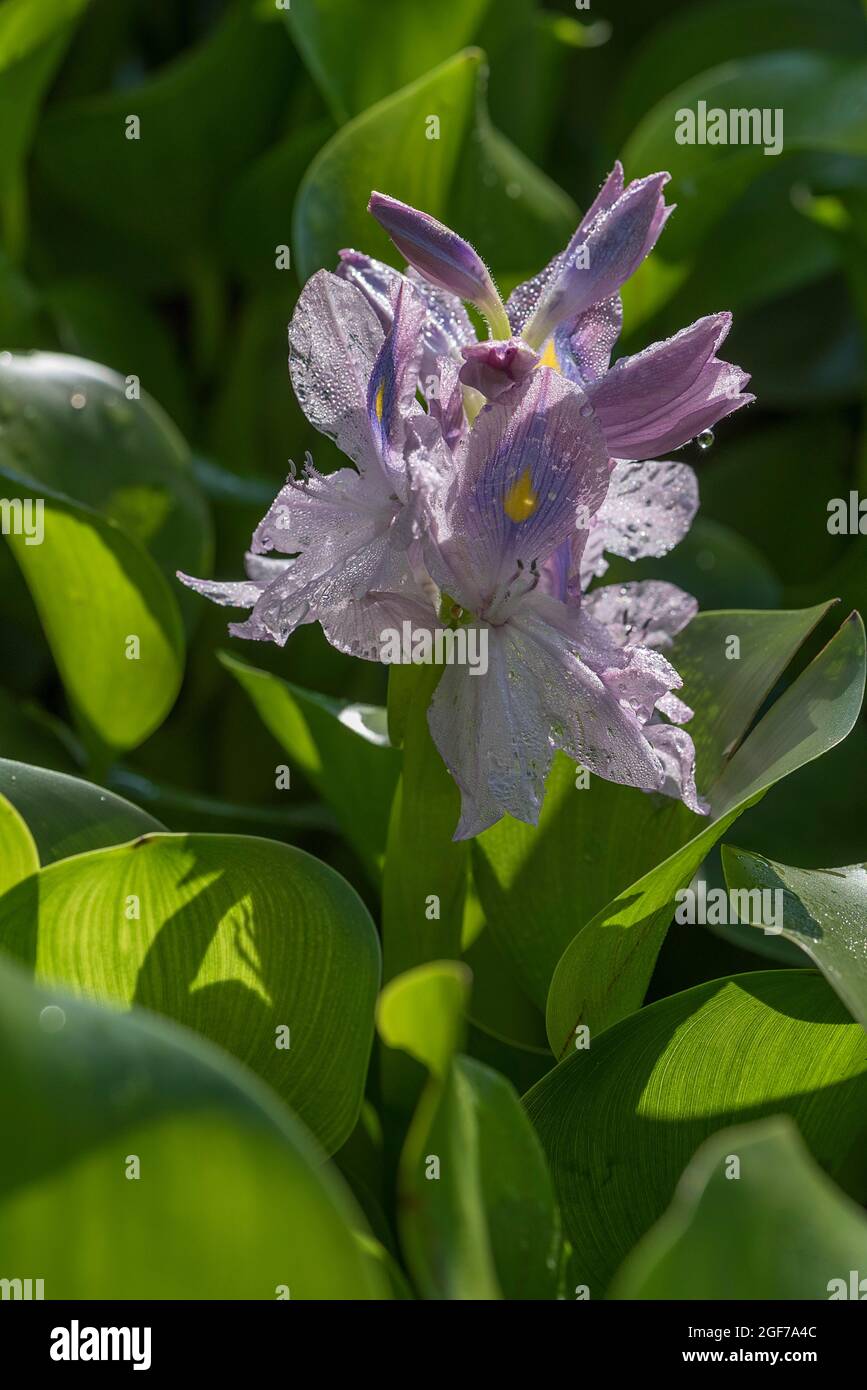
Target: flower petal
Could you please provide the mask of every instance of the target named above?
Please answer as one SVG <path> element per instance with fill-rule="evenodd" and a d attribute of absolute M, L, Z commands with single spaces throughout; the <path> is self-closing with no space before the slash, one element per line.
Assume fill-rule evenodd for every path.
<path fill-rule="evenodd" d="M 716 357 L 716 352 L 730 329 L 731 314 L 722 313 L 702 318 L 673 337 L 653 345 L 637 355 L 620 359 L 601 379 L 586 386 L 587 395 L 596 408 L 612 457 L 645 460 L 680 446 L 727 415 L 752 401 L 754 397 L 741 391 L 750 378 L 737 367 Z"/>
<path fill-rule="evenodd" d="M 386 195 L 373 192 L 367 208 L 388 233 L 394 243 L 410 264 L 435 285 L 475 304 L 486 313 L 502 310 L 501 302 L 487 267 L 472 247 L 457 234 L 433 217 Z"/>
<path fill-rule="evenodd" d="M 199 579 L 178 571 L 177 576 L 186 586 L 222 606 L 250 608 L 255 604 L 264 589 L 270 582 L 294 563 L 293 559 L 282 557 L 264 557 L 248 552 L 245 557 L 246 581 L 223 581 Z"/>
<path fill-rule="evenodd" d="M 372 592 L 341 607 L 329 609 L 321 618 L 322 627 L 331 645 L 346 653 L 362 659 L 382 661 L 390 630 L 402 633 L 404 623 L 409 623 L 413 634 L 425 631 L 434 634 L 437 624 L 437 614 L 430 595 L 426 595 L 408 572 L 406 582 L 402 588 L 389 592 Z"/>
<path fill-rule="evenodd" d="M 647 556 L 660 557 L 666 554 L 687 534 L 698 508 L 698 486 L 695 472 L 689 465 L 673 461 L 655 461 L 644 462 L 618 461 L 612 469 L 608 493 L 603 504 L 592 520 L 587 545 L 582 556 L 581 573 L 582 587 L 586 588 L 592 578 L 603 574 L 607 568 L 604 551 L 635 560 Z"/>
<path fill-rule="evenodd" d="M 582 604 L 585 612 L 604 627 L 619 646 L 643 645 L 649 647 L 668 648 L 676 634 L 686 627 L 699 610 L 697 601 L 678 587 L 665 581 L 648 580 L 600 587 L 583 597 Z"/>
<path fill-rule="evenodd" d="M 600 195 L 589 217 L 582 222 L 565 251 L 559 268 L 549 279 L 531 316 L 523 326 L 522 335 L 531 346 L 541 348 L 560 323 L 572 323 L 590 307 L 615 294 L 653 248 L 671 208 L 665 206 L 662 189 L 670 176 L 666 173 L 659 173 L 632 182 L 612 204 Z"/>
<path fill-rule="evenodd" d="M 464 365 L 460 369 L 460 380 L 466 386 L 479 392 L 490 400 L 494 400 L 513 385 L 527 377 L 539 364 L 538 355 L 518 338 L 502 341 L 488 341 L 471 345 L 463 348 Z"/>
<path fill-rule="evenodd" d="M 292 564 L 280 570 L 262 590 L 247 623 L 229 629 L 236 635 L 257 640 L 273 640 L 282 645 L 298 624 L 318 618 L 373 589 L 394 588 L 406 566 L 405 547 L 393 524 L 400 511 L 400 504 L 389 492 L 384 476 L 377 474 L 360 475 L 350 468 L 328 475 L 314 473 L 304 484 L 290 479 L 253 536 L 254 555 L 274 549 L 300 552 Z"/>
<path fill-rule="evenodd" d="M 378 461 L 367 406 L 367 386 L 385 335 L 376 315 L 359 290 L 325 270 L 315 273 L 301 292 L 289 326 L 289 371 L 298 402 L 310 422 L 362 468 Z"/>
<path fill-rule="evenodd" d="M 455 450 L 466 436 L 468 426 L 464 406 L 464 393 L 457 364 L 449 359 L 445 358 L 439 361 L 439 373 L 433 390 L 430 395 L 431 381 L 427 383 L 425 392 L 430 416 L 437 421 L 442 438 L 450 450 Z"/>
<path fill-rule="evenodd" d="M 623 170 L 620 161 L 616 161 L 612 170 L 603 183 L 593 203 L 581 221 L 568 247 L 556 255 L 541 272 L 531 279 L 517 286 L 507 300 L 506 309 L 514 334 L 519 335 L 537 307 L 544 291 L 561 269 L 570 247 L 581 242 L 582 235 L 600 213 L 610 208 L 622 194 L 624 185 Z"/>
<path fill-rule="evenodd" d="M 623 314 L 621 297 L 617 294 L 599 302 L 578 316 L 574 323 L 559 325 L 554 334 L 554 351 L 563 372 L 581 385 L 600 379 L 609 368 L 612 351 L 621 331 Z"/>
<path fill-rule="evenodd" d="M 426 302 L 428 313 L 423 332 L 426 354 L 423 360 L 422 375 L 435 370 L 436 357 L 449 356 L 459 360 L 461 347 L 476 341 L 476 335 L 463 304 L 458 297 L 433 285 L 413 270 L 405 275 L 386 264 L 351 249 L 341 250 L 337 275 L 359 289 L 376 313 L 385 333 L 391 327 L 395 297 L 402 283 L 407 279 Z"/>
<path fill-rule="evenodd" d="M 698 795 L 695 779 L 695 749 L 691 737 L 685 730 L 662 723 L 647 725 L 645 730 L 646 736 L 660 759 L 665 776 L 660 791 L 665 795 L 682 801 L 697 814 L 706 815 L 710 813 L 710 804 Z"/>
<path fill-rule="evenodd" d="M 488 671 L 478 677 L 459 667 L 447 667 L 433 696 L 428 718 L 433 739 L 462 793 L 462 812 L 455 839 L 477 835 L 506 813 L 531 824 L 537 823 L 554 747 L 604 778 L 649 790 L 660 789 L 662 778 L 660 762 L 644 736 L 638 719 L 585 661 L 575 634 L 548 621 L 556 610 L 568 611 L 551 599 L 540 599 L 503 625 L 488 629 Z M 614 655 L 624 664 L 624 653 Z"/>
<path fill-rule="evenodd" d="M 253 581 L 224 581 L 201 579 L 176 571 L 177 578 L 187 587 L 221 606 L 241 608 L 251 608 L 257 601 L 263 590 L 263 584 Z"/>
<path fill-rule="evenodd" d="M 405 486 L 405 470 L 402 459 L 408 417 L 423 413 L 416 400 L 419 367 L 423 348 L 421 333 L 426 314 L 425 303 L 405 278 L 397 290 L 392 322 L 373 367 L 368 387 L 367 399 L 371 430 L 384 468 L 401 493 Z"/>
<path fill-rule="evenodd" d="M 580 390 L 556 372 L 542 366 L 482 410 L 469 433 L 464 459 L 441 488 L 431 491 L 431 534 L 428 540 L 428 567 L 439 584 L 475 614 L 504 618 L 509 601 L 538 582 L 537 567 L 573 532 L 579 508 L 591 515 L 602 503 L 608 484 L 608 460 L 601 434 Z"/>

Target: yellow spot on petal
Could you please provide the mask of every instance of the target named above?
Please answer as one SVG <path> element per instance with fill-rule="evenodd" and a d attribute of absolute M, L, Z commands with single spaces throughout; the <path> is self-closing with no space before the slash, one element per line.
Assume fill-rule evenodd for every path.
<path fill-rule="evenodd" d="M 528 467 L 521 476 L 508 490 L 504 500 L 504 510 L 509 518 L 516 523 L 520 523 L 528 519 L 536 510 L 538 503 L 538 494 L 533 490 L 530 471 Z"/>
<path fill-rule="evenodd" d="M 555 349 L 553 337 L 549 338 L 541 355 L 537 366 L 546 366 L 558 371 L 562 369 Z"/>
<path fill-rule="evenodd" d="M 375 412 L 377 420 L 382 422 L 384 403 L 384 394 L 385 382 L 383 381 L 378 388 L 375 399 Z"/>

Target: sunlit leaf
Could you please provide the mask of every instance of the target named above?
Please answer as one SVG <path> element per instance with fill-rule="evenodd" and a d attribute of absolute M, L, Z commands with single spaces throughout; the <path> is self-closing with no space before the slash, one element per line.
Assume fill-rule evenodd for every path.
<path fill-rule="evenodd" d="M 255 1070 L 291 1105 L 328 1150 L 337 1149 L 353 1128 L 360 1106 L 374 1026 L 374 1004 L 380 972 L 379 946 L 373 925 L 358 896 L 334 870 L 291 846 L 243 836 L 174 835 L 144 834 L 130 844 L 76 856 L 41 870 L 34 893 L 29 879 L 0 903 L 0 944 L 6 952 L 33 966 L 38 980 L 61 984 L 99 1000 L 146 1007 L 184 1024 L 216 1042 Z"/>
<path fill-rule="evenodd" d="M 679 1182 L 670 1208 L 643 1238 L 617 1275 L 611 1296 L 628 1299 L 817 1300 L 835 1296 L 851 1297 L 850 1270 L 861 1270 L 867 1260 L 867 1220 L 862 1209 L 843 1195 L 814 1163 L 791 1121 L 778 1117 L 716 1133 L 698 1150 Z"/>
<path fill-rule="evenodd" d="M 596 1030 L 616 1021 L 641 1004 L 658 951 L 670 922 L 677 892 L 687 885 L 706 854 L 745 809 L 785 776 L 844 740 L 858 717 L 864 695 L 865 643 L 863 622 L 854 613 L 817 657 L 761 719 L 707 791 L 712 809 L 710 824 L 663 862 L 623 891 L 574 937 L 558 964 L 552 980 L 547 1005 L 547 1029 L 552 1049 L 558 1057 L 569 1049 L 576 1025 L 585 1022 Z M 713 732 L 717 738 L 726 726 L 721 718 Z"/>
<path fill-rule="evenodd" d="M 16 1141 L 5 1145 L 0 1174 L 0 1240 L 10 1271 L 40 1271 L 46 1299 L 361 1299 L 389 1297 L 388 1284 L 366 1225 L 337 1174 L 323 1167 L 321 1151 L 302 1126 L 256 1079 L 213 1047 L 138 1010 L 124 1016 L 60 992 L 33 988 L 22 971 L 0 962 L 0 1034 L 4 1064 L 0 1124 Z"/>
<path fill-rule="evenodd" d="M 812 870 L 793 868 L 731 846 L 722 846 L 722 861 L 729 890 L 751 894 L 744 913 L 738 913 L 739 921 L 761 928 L 763 903 L 770 902 L 773 906 L 773 926 L 783 928 L 779 935 L 799 946 L 821 971 L 854 1016 L 867 1029 L 867 866 L 859 864 L 837 869 Z"/>
<path fill-rule="evenodd" d="M 728 1125 L 777 1114 L 791 1115 L 819 1164 L 858 1201 L 867 1195 L 860 1158 L 867 1133 L 867 1039 L 820 976 L 812 971 L 764 971 L 706 983 L 648 1006 L 597 1036 L 542 1079 L 524 1099 L 548 1155 L 567 1234 L 574 1246 L 576 1276 L 598 1298 L 633 1244 L 666 1209 L 682 1171 L 700 1143 Z"/>

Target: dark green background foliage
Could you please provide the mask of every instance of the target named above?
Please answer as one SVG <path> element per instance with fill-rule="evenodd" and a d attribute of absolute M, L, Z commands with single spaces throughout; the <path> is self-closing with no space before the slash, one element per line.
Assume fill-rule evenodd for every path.
<path fill-rule="evenodd" d="M 866 1238 L 851 1198 L 863 1200 L 865 1039 L 820 975 L 791 973 L 812 921 L 831 935 L 831 951 L 804 949 L 821 969 L 846 975 L 842 1000 L 863 1024 L 864 890 L 856 872 L 839 888 L 790 875 L 867 858 L 863 641 L 849 612 L 867 610 L 867 539 L 828 533 L 828 501 L 867 489 L 867 21 L 858 0 L 0 0 L 0 493 L 45 499 L 47 540 L 32 550 L 12 535 L 0 544 L 0 790 L 9 803 L 0 920 L 3 949 L 46 985 L 123 1001 L 195 1029 L 260 1074 L 255 1083 L 167 1023 L 122 1026 L 90 1005 L 66 1003 L 82 1050 L 95 1033 L 147 1078 L 123 1117 L 96 1105 L 85 1145 L 91 1175 L 59 1159 L 33 1220 L 48 1227 L 56 1203 L 86 1202 L 112 1134 L 126 1153 L 149 1135 L 167 1183 L 185 1142 L 214 1142 L 228 1171 L 262 1174 L 262 1190 L 278 1206 L 282 1183 L 310 1213 L 292 1264 L 253 1203 L 234 1278 L 197 1286 L 195 1271 L 177 1267 L 177 1296 L 547 1297 L 592 1284 L 592 1296 L 681 1296 L 694 1277 L 704 1296 L 824 1296 L 826 1264 L 865 1259 Z M 330 470 L 337 451 L 307 423 L 291 395 L 285 331 L 303 280 L 350 245 L 398 264 L 394 249 L 364 209 L 376 187 L 441 217 L 472 242 L 505 294 L 562 248 L 616 157 L 630 179 L 668 168 L 676 210 L 654 254 L 625 289 L 622 352 L 634 352 L 698 317 L 729 308 L 736 321 L 724 354 L 750 372 L 757 402 L 718 427 L 713 448 L 682 453 L 698 469 L 702 508 L 691 535 L 671 556 L 632 567 L 618 560 L 608 575 L 671 578 L 711 611 L 685 635 L 676 664 L 701 697 L 695 730 L 703 787 L 719 787 L 712 832 L 640 793 L 604 788 L 588 819 L 572 770 L 557 762 L 540 833 L 508 822 L 469 847 L 450 845 L 456 793 L 433 762 L 424 724 L 424 691 L 392 684 L 391 742 L 404 744 L 404 781 L 392 810 L 402 755 L 387 745 L 385 670 L 333 650 L 315 625 L 299 628 L 285 650 L 226 635 L 227 612 L 194 597 L 173 579 L 178 570 L 238 578 L 250 534 L 294 461 Z M 708 883 L 724 884 L 717 845 L 740 810 L 737 859 L 723 856 L 730 883 L 785 884 L 792 915 L 783 941 L 746 927 L 671 927 L 673 892 L 704 863 Z M 740 1230 L 717 1187 L 714 1132 L 731 1123 L 763 1122 L 742 1140 L 753 1163 L 749 1199 L 781 1257 L 746 1268 L 726 1245 Z M 754 147 L 674 143 L 675 111 L 705 99 L 709 106 L 782 108 L 785 150 L 776 158 Z M 835 1234 L 832 1256 L 812 1227 L 802 1284 L 778 1272 L 792 1262 L 765 1207 L 775 1165 L 792 1164 L 792 1190 L 779 1198 L 797 1209 L 817 1187 Z M 691 1091 L 697 1060 L 681 1056 L 684 1080 L 676 1096 L 660 1089 L 685 1018 L 752 1069 L 748 1085 L 707 1074 L 707 1103 Z M 380 1003 L 379 1034 L 360 1121 L 379 949 L 370 917 L 381 918 L 386 980 L 441 957 L 447 964 L 391 982 Z M 109 923 L 111 893 L 166 892 L 161 912 L 134 931 Z M 317 1030 L 317 1045 L 298 1032 L 296 1071 L 281 1074 L 269 1039 L 286 1008 Z M 33 1052 L 18 1042 L 17 1105 L 33 1088 L 57 1086 L 44 1039 Z M 205 1195 L 176 1180 L 169 1209 L 187 1212 L 189 1240 L 214 1241 Z M 116 1275 L 94 1253 L 90 1276 L 64 1269 L 72 1291 L 102 1293 Z M 720 655 L 726 633 L 744 632 L 755 652 L 734 674 Z M 29 984 L 0 976 L 11 1038 Z M 574 1024 L 607 1032 L 591 1060 L 570 1054 Z M 331 1153 L 359 1204 L 315 1151 L 286 1100 Z M 790 1060 L 835 1033 L 838 1064 Z M 629 1170 L 617 1145 L 653 1154 L 653 1182 Z M 125 1233 L 128 1260 L 147 1266 L 146 1223 Z M 423 1156 L 453 1157 L 458 1172 L 424 1183 Z M 593 1194 L 607 1185 L 611 1231 L 597 1229 Z M 692 1160 L 689 1201 L 681 1194 L 663 1219 L 678 1177 Z M 0 1213 L 0 1242 L 29 1227 Z M 32 770 L 47 769 L 98 783 L 101 792 Z M 123 656 L 127 634 L 139 634 L 142 662 Z M 304 1249 L 330 1250 L 314 1278 Z M 442 920 L 424 918 L 425 895 L 436 893 Z M 144 1273 L 123 1286 L 132 1295 L 153 1290 Z M 184 1118 L 183 1095 L 200 1095 L 199 1111 Z M 768 1042 L 754 1057 L 748 1042 L 767 1027 Z M 27 1165 L 2 1177 L 14 1195 Z M 730 759 L 751 728 L 750 757 Z M 440 120 L 439 140 L 426 138 L 429 116 Z"/>

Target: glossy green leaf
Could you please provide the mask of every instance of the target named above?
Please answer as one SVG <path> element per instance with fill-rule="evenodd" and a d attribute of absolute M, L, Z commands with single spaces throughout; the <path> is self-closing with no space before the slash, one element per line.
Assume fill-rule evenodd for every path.
<path fill-rule="evenodd" d="M 360 899 L 335 871 L 292 846 L 241 836 L 146 834 L 126 846 L 83 854 L 43 869 L 37 883 L 38 911 L 27 883 L 0 904 L 0 943 L 8 953 L 34 966 L 38 980 L 61 983 L 89 996 L 129 1006 L 137 1004 L 181 1022 L 224 1047 L 262 1076 L 296 1111 L 325 1147 L 334 1151 L 353 1129 L 361 1102 L 374 1026 L 374 1002 L 379 982 L 380 956 L 375 929 Z"/>
<path fill-rule="evenodd" d="M 5 345 L 4 350 L 19 350 L 33 347 L 39 342 L 44 329 L 41 317 L 41 305 L 39 292 L 29 279 L 16 268 L 0 249 L 0 339 Z"/>
<path fill-rule="evenodd" d="M 0 358 L 0 411 L 4 423 L 0 438 L 0 468 L 9 468 L 103 515 L 145 546 L 184 601 L 190 601 L 174 580 L 178 568 L 197 575 L 210 573 L 213 545 L 209 513 L 193 473 L 190 452 L 182 436 L 147 392 L 148 383 L 139 360 L 129 362 L 127 372 L 136 375 L 136 382 L 96 363 L 60 354 L 37 352 Z M 141 399 L 129 399 L 128 390 L 142 390 Z"/>
<path fill-rule="evenodd" d="M 800 947 L 821 971 L 854 1016 L 867 1030 L 867 867 L 863 863 L 836 869 L 810 870 L 783 865 L 732 846 L 722 846 L 722 860 L 728 889 L 752 895 L 743 912 L 738 912 L 738 921 L 757 927 L 768 921 L 781 928 L 780 936 Z M 773 912 L 763 914 L 763 904 L 772 906 Z"/>
<path fill-rule="evenodd" d="M 547 1034 L 556 1057 L 569 1049 L 576 1025 L 584 1022 L 594 1029 L 609 1025 L 640 1005 L 671 918 L 677 892 L 686 886 L 708 852 L 743 811 L 785 776 L 844 740 L 856 721 L 863 701 L 865 674 L 865 626 L 854 613 L 817 657 L 763 717 L 709 787 L 708 794 L 712 809 L 709 826 L 622 893 L 578 933 L 557 964 L 547 1001 Z M 719 704 L 717 725 L 710 730 L 709 745 L 724 732 L 729 711 Z M 708 745 L 703 743 L 698 754 L 706 759 Z"/>
<path fill-rule="evenodd" d="M 706 822 L 675 802 L 592 778 L 587 788 L 577 787 L 575 766 L 562 755 L 555 758 L 537 830 L 506 817 L 475 841 L 473 855 L 475 881 L 489 926 L 501 950 L 516 969 L 520 983 L 539 1008 L 544 1008 L 551 979 L 559 958 L 580 928 L 622 891 L 705 828 Z M 684 697 L 696 713 L 689 726 L 697 751 L 697 784 L 704 795 L 743 737 L 767 695 L 826 608 L 796 613 L 727 612 L 700 614 L 681 635 L 670 658 L 684 679 Z M 726 659 L 727 640 L 732 634 L 740 637 L 740 659 Z"/>
<path fill-rule="evenodd" d="M 384 710 L 379 707 L 335 700 L 304 689 L 263 670 L 256 669 L 228 653 L 220 653 L 220 661 L 247 693 L 261 718 L 290 759 L 290 769 L 297 767 L 334 811 L 340 826 L 374 880 L 380 879 L 390 809 L 399 770 L 399 757 L 389 744 Z"/>
<path fill-rule="evenodd" d="M 285 11 L 285 20 L 306 64 L 339 122 L 366 110 L 370 105 L 410 82 L 472 41 L 491 0 L 441 0 L 434 18 L 425 0 L 383 0 L 375 6 L 347 5 L 344 0 L 298 0 Z M 364 51 L 365 61 L 359 62 L 359 52 Z"/>
<path fill-rule="evenodd" d="M 0 1125 L 16 1142 L 5 1145 L 0 1166 L 0 1241 L 9 1273 L 43 1278 L 45 1299 L 370 1299 L 390 1296 L 380 1262 L 367 1252 L 374 1244 L 349 1193 L 302 1125 L 251 1075 L 207 1043 L 136 1010 L 125 1016 L 63 993 L 34 988 L 22 971 L 0 962 L 0 1039 L 4 1061 Z M 131 1178 L 133 1157 L 139 1161 L 139 1174 Z"/>
<path fill-rule="evenodd" d="M 16 809 L 28 827 L 38 849 L 39 859 L 43 865 L 91 850 L 122 843 L 149 832 L 161 831 L 164 827 L 144 810 L 102 787 L 64 773 L 0 758 L 0 791 Z"/>
<path fill-rule="evenodd" d="M 814 1162 L 790 1120 L 776 1117 L 717 1133 L 700 1148 L 679 1181 L 671 1206 L 628 1258 L 613 1284 L 612 1296 L 626 1299 L 735 1300 L 813 1300 L 851 1295 L 850 1271 L 863 1269 L 867 1260 L 867 1220 L 862 1209 L 843 1195 Z"/>
<path fill-rule="evenodd" d="M 377 188 L 436 215 L 444 211 L 465 135 L 471 124 L 480 56 L 472 49 L 452 59 L 366 111 L 343 127 L 314 159 L 302 183 L 295 206 L 293 239 L 299 276 L 303 281 L 319 267 L 334 268 L 341 247 L 354 246 L 387 261 L 396 257 L 388 237 L 366 210 L 371 191 Z M 426 139 L 426 121 L 433 112 L 440 122 L 440 139 Z"/>
<path fill-rule="evenodd" d="M 557 135 L 565 105 L 572 106 L 573 84 L 586 77 L 590 64 L 579 50 L 592 50 L 605 33 L 606 21 L 596 22 L 591 15 L 574 17 L 536 6 L 535 0 L 498 0 L 488 11 L 476 41 L 488 56 L 491 70 L 489 96 L 491 113 L 496 126 L 536 162 L 544 163 L 552 137 Z"/>
<path fill-rule="evenodd" d="M 184 638 L 180 614 L 172 589 L 144 548 L 115 522 L 8 468 L 0 466 L 0 476 L 15 501 L 44 505 L 44 540 L 31 544 L 37 533 L 8 532 L 6 538 L 29 589 L 76 719 L 88 741 L 115 752 L 135 747 L 160 725 L 175 701 L 183 674 Z"/>
<path fill-rule="evenodd" d="M 342 247 L 353 246 L 396 264 L 399 258 L 386 234 L 365 211 L 371 190 L 378 189 L 455 224 L 461 234 L 476 240 L 480 253 L 490 259 L 495 273 L 510 281 L 537 270 L 569 240 L 578 216 L 571 200 L 491 127 L 483 101 L 483 54 L 470 48 L 360 114 L 340 130 L 315 158 L 302 183 L 295 209 L 294 240 L 302 280 L 320 266 L 332 268 Z M 433 118 L 439 121 L 438 138 L 431 138 Z M 477 193 L 480 185 L 485 189 L 484 209 Z"/>
<path fill-rule="evenodd" d="M 576 1276 L 598 1298 L 635 1242 L 666 1209 L 682 1171 L 700 1143 L 728 1125 L 782 1113 L 793 1117 L 816 1160 L 858 1201 L 867 1196 L 862 1159 L 867 1132 L 867 1039 L 820 976 L 810 971 L 764 971 L 706 983 L 648 1006 L 595 1037 L 540 1081 L 524 1099 L 548 1155 L 567 1234 L 573 1245 Z"/>
<path fill-rule="evenodd" d="M 423 1297 L 437 1299 L 553 1298 L 559 1245 L 559 1224 L 550 1179 L 540 1145 L 508 1080 L 472 1058 L 454 1054 L 460 1038 L 469 985 L 468 971 L 456 962 L 432 962 L 403 974 L 386 985 L 379 1006 L 378 1029 L 388 1047 L 402 1049 L 429 1069 L 429 1079 L 422 1092 L 401 1155 L 398 1180 L 401 1243 L 415 1284 Z"/>
<path fill-rule="evenodd" d="M 27 825 L 14 806 L 5 796 L 0 795 L 0 895 L 39 871 L 39 859 L 36 846 Z"/>

